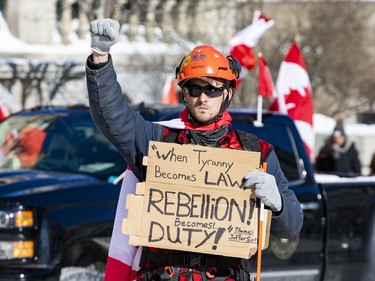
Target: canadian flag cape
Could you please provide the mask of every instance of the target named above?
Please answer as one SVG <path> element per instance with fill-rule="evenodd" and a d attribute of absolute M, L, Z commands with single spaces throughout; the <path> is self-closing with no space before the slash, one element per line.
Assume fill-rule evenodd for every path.
<path fill-rule="evenodd" d="M 138 180 L 131 170 L 128 169 L 121 175 L 122 179 L 122 184 L 118 201 L 113 229 L 107 261 L 104 279 L 106 281 L 128 281 L 136 279 L 136 273 L 139 268 L 139 263 L 142 250 L 142 247 L 136 247 L 128 244 L 129 239 L 129 235 L 127 235 L 122 232 L 122 225 L 123 219 L 127 218 L 126 199 L 128 194 L 134 194 L 136 185 Z"/>
<path fill-rule="evenodd" d="M 309 78 L 302 54 L 297 44 L 293 43 L 280 67 L 276 84 L 276 90 L 278 97 L 275 103 L 271 106 L 270 110 L 275 110 L 289 115 L 294 120 L 305 146 L 307 152 L 310 157 L 314 146 L 315 136 L 313 129 L 313 107 L 312 92 Z"/>

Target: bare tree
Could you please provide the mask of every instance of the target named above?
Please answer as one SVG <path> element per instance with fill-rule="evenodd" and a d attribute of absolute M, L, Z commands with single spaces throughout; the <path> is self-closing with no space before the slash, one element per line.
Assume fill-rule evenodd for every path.
<path fill-rule="evenodd" d="M 320 1 L 316 3 L 283 3 L 279 5 L 263 5 L 263 8 L 269 16 L 275 20 L 276 24 L 265 36 L 256 47 L 255 51 L 261 50 L 267 60 L 274 78 L 276 80 L 279 67 L 287 51 L 294 39 L 294 34 L 298 33 L 300 37 L 299 45 L 303 54 L 312 86 L 315 111 L 335 118 L 344 117 L 360 111 L 374 110 L 374 96 L 373 91 L 375 84 L 373 77 L 375 62 L 375 57 L 371 50 L 371 36 L 369 36 L 369 22 L 363 19 L 370 19 L 375 10 L 375 5 L 359 3 Z M 238 103 L 255 105 L 257 86 L 257 70 L 255 69 L 249 73 L 240 89 L 237 101 Z M 238 19 L 245 19 L 240 14 L 246 14 L 247 8 L 239 11 Z M 247 25 L 243 22 L 242 27 Z"/>
<path fill-rule="evenodd" d="M 315 90 L 315 95 L 314 99 L 316 108 L 321 112 L 328 115 L 336 117 L 355 111 L 359 108 L 364 107 L 368 102 L 367 94 L 363 83 L 366 79 L 366 69 L 368 69 L 370 61 L 367 55 L 365 41 L 363 35 L 365 30 L 361 16 L 360 10 L 349 3 L 329 3 L 322 5 L 315 5 L 310 10 L 310 17 L 311 27 L 306 30 L 306 35 L 302 44 L 309 47 L 309 54 L 307 58 L 310 68 L 309 68 L 313 86 Z"/>
<path fill-rule="evenodd" d="M 127 19 L 129 14 L 133 11 L 136 1 L 137 0 L 100 0 L 102 1 L 96 0 L 75 0 L 79 7 L 87 17 L 89 21 L 99 18 L 111 18 L 119 20 L 120 23 L 125 23 L 126 19 Z"/>
<path fill-rule="evenodd" d="M 25 60 L 21 62 L 18 60 L 9 60 L 2 63 L 4 65 L 6 64 L 12 75 L 7 78 L 0 78 L 0 84 L 6 87 L 10 93 L 16 85 L 20 85 L 21 105 L 22 109 L 26 107 L 28 99 L 37 98 L 38 100 L 37 104 L 46 105 L 50 104 L 55 98 L 58 93 L 63 93 L 64 87 L 68 81 L 78 80 L 82 80 L 84 76 L 84 70 L 81 62 L 69 62 L 47 61 L 41 61 Z M 46 95 L 43 93 L 49 93 Z"/>

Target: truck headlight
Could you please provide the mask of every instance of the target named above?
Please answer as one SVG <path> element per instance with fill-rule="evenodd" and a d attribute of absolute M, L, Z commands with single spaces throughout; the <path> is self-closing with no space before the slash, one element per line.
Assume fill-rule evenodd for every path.
<path fill-rule="evenodd" d="M 33 214 L 32 211 L 22 210 L 18 211 L 0 211 L 0 228 L 9 228 L 28 227 L 33 226 L 34 224 Z"/>
<path fill-rule="evenodd" d="M 0 241 L 0 260 L 20 259 L 21 258 L 29 258 L 33 257 L 34 253 L 34 242 L 32 241 Z"/>

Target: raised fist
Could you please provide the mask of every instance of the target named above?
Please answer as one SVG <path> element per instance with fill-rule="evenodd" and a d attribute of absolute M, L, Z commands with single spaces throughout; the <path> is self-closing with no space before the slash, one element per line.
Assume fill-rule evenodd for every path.
<path fill-rule="evenodd" d="M 120 26 L 119 21 L 108 18 L 106 19 L 99 19 L 95 20 L 90 23 L 91 47 L 92 50 L 100 54 L 108 54 L 111 47 L 119 41 L 119 30 Z"/>

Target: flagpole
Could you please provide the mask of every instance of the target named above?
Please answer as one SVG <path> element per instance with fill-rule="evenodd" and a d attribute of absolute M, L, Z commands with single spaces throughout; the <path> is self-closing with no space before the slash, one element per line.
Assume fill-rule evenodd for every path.
<path fill-rule="evenodd" d="M 258 239 L 257 262 L 257 266 L 256 281 L 260 281 L 261 265 L 262 256 L 263 242 L 263 233 L 264 213 L 264 204 L 262 200 L 260 200 L 260 211 L 259 216 L 258 235 Z M 267 168 L 267 164 L 265 161 L 262 166 L 263 171 L 266 172 Z"/>
<path fill-rule="evenodd" d="M 256 281 L 260 281 L 261 267 L 262 254 L 263 236 L 263 232 L 264 212 L 264 204 L 262 200 L 260 198 L 260 212 L 259 216 L 258 235 L 258 241 L 257 260 L 257 266 Z"/>
<path fill-rule="evenodd" d="M 125 175 L 126 169 L 125 170 L 121 175 L 120 175 L 114 179 L 112 183 L 115 185 L 123 179 Z"/>
<path fill-rule="evenodd" d="M 262 113 L 263 103 L 263 99 L 262 95 L 258 94 L 257 100 L 257 119 L 258 120 L 254 121 L 254 126 L 259 127 L 263 126 L 262 119 Z M 259 51 L 258 56 L 259 57 L 263 56 L 262 55 Z M 259 78 L 258 80 L 258 92 L 259 94 Z M 260 70 L 258 74 L 259 76 L 260 74 Z"/>
<path fill-rule="evenodd" d="M 263 126 L 262 119 L 262 113 L 263 101 L 263 97 L 260 95 L 258 95 L 257 102 L 257 119 L 254 123 L 254 125 L 258 127 Z"/>

